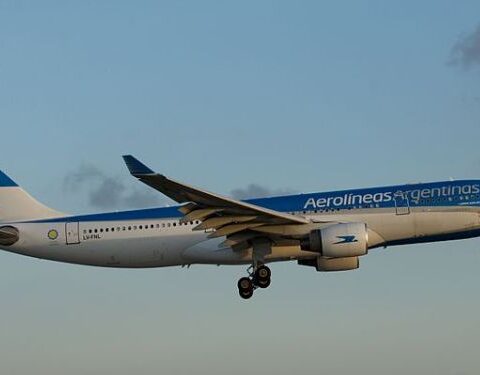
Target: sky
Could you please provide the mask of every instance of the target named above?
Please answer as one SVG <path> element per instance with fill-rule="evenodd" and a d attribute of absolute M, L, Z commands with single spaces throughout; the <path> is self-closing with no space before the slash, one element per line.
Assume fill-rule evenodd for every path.
<path fill-rule="evenodd" d="M 132 153 L 152 168 L 181 181 L 235 197 L 329 190 L 413 182 L 480 177 L 480 3 L 476 1 L 208 1 L 0 1 L 0 168 L 39 200 L 59 210 L 74 213 L 95 212 L 172 204 L 129 176 L 120 155 Z M 244 374 L 252 370 L 269 374 L 377 374 L 468 375 L 480 373 L 480 311 L 480 239 L 407 246 L 370 251 L 356 272 L 325 274 L 291 263 L 272 264 L 272 286 L 245 302 L 237 296 L 236 280 L 245 274 L 245 267 L 194 266 L 189 269 L 112 270 L 37 260 L 0 252 L 0 373 L 5 374 L 89 374 Z"/>

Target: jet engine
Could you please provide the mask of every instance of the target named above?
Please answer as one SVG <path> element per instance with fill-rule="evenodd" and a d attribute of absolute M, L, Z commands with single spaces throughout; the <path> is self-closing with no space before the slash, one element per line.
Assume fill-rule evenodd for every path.
<path fill-rule="evenodd" d="M 339 223 L 320 229 L 311 231 L 308 237 L 301 241 L 301 249 L 307 251 L 319 253 L 322 257 L 331 258 L 344 258 L 361 256 L 367 254 L 368 250 L 368 233 L 366 223 Z"/>
<path fill-rule="evenodd" d="M 10 226 L 4 226 L 0 227 L 0 246 L 10 246 L 14 244 L 18 241 L 19 237 L 19 232 L 17 228 Z"/>
<path fill-rule="evenodd" d="M 314 259 L 302 259 L 298 260 L 298 264 L 308 266 L 315 267 L 317 271 L 327 272 L 336 271 L 342 271 L 358 269 L 359 267 L 359 257 L 333 258 L 328 258 L 318 257 Z"/>

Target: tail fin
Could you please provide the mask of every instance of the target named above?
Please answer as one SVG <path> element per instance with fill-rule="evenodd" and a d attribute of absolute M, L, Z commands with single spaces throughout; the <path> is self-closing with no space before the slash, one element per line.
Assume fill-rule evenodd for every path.
<path fill-rule="evenodd" d="M 0 172 L 0 222 L 11 222 L 30 219 L 50 218 L 62 216 L 61 213 L 47 207 L 37 201 L 14 182 L 14 181 L 1 171 Z"/>

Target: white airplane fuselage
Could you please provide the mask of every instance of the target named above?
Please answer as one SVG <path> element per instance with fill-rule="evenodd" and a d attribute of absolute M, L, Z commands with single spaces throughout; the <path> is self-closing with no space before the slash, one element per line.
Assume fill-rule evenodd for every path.
<path fill-rule="evenodd" d="M 252 249 L 245 249 L 240 251 L 221 245 L 225 238 L 208 239 L 211 230 L 193 230 L 200 222 L 195 220 L 187 223 L 179 222 L 183 215 L 175 207 L 169 207 L 112 213 L 75 216 L 57 216 L 7 222 L 0 222 L 0 227 L 15 227 L 18 231 L 18 241 L 9 246 L 3 246 L 4 250 L 29 256 L 57 261 L 95 266 L 133 268 L 161 267 L 197 264 L 247 264 L 252 262 Z M 390 187 L 307 194 L 251 200 L 256 205 L 300 216 L 311 221 L 305 230 L 322 228 L 333 222 L 358 222 L 367 224 L 370 249 L 382 246 L 460 239 L 480 236 L 480 181 L 470 180 L 426 184 L 404 185 Z M 265 262 L 310 258 L 319 254 L 303 250 L 296 244 L 274 245 L 271 252 L 265 256 Z"/>

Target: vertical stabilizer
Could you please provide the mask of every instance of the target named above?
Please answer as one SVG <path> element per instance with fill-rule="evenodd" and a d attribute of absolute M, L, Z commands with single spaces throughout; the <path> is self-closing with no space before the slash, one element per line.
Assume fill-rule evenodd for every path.
<path fill-rule="evenodd" d="M 0 222 L 10 222 L 34 219 L 49 218 L 63 216 L 63 214 L 47 207 L 36 200 L 20 187 L 9 177 L 0 170 Z"/>

